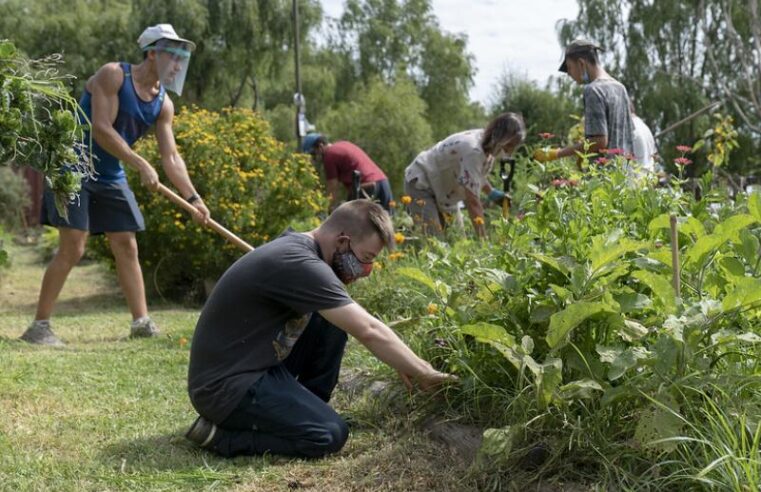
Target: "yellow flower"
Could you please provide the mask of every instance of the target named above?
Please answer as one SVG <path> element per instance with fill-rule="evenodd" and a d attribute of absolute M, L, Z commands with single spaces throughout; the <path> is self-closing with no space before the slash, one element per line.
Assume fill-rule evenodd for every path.
<path fill-rule="evenodd" d="M 408 205 L 411 204 L 412 200 L 411 196 L 405 195 L 401 197 L 401 201 L 404 205 Z"/>
<path fill-rule="evenodd" d="M 484 219 L 482 218 L 484 217 L 478 216 L 474 218 L 474 223 L 477 225 L 483 225 L 484 223 Z"/>
<path fill-rule="evenodd" d="M 400 244 L 404 243 L 405 239 L 405 235 L 400 232 L 396 232 L 394 238 L 395 236 L 395 240 L 396 244 Z"/>
<path fill-rule="evenodd" d="M 396 253 L 391 253 L 388 258 L 392 261 L 395 261 L 403 257 L 404 255 L 404 253 L 400 252 L 394 252 Z"/>
<path fill-rule="evenodd" d="M 429 315 L 434 315 L 437 313 L 438 313 L 439 308 L 437 304 L 433 303 L 429 303 L 427 307 L 427 311 Z"/>

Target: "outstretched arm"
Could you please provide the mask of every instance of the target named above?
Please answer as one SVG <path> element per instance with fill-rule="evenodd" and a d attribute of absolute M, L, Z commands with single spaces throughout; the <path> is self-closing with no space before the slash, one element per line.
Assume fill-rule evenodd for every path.
<path fill-rule="evenodd" d="M 320 311 L 321 316 L 331 323 L 350 334 L 371 351 L 379 359 L 398 371 L 405 383 L 415 382 L 424 390 L 434 389 L 446 382 L 456 380 L 456 377 L 436 370 L 427 362 L 418 357 L 389 327 L 369 314 L 359 304 L 352 303 L 341 307 Z"/>

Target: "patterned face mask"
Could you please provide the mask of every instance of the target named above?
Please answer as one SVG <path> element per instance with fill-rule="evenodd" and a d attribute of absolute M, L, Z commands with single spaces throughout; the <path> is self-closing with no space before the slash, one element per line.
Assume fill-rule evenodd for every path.
<path fill-rule="evenodd" d="M 345 284 L 349 284 L 360 278 L 370 275 L 373 267 L 373 262 L 365 263 L 359 260 L 350 248 L 345 252 L 334 252 L 331 267 L 341 281 Z"/>

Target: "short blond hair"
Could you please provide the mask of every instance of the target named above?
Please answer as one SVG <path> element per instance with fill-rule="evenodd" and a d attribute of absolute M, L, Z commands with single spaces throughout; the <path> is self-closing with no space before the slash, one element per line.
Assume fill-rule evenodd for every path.
<path fill-rule="evenodd" d="M 377 234 L 389 250 L 393 250 L 396 246 L 393 223 L 387 211 L 377 203 L 366 199 L 359 199 L 344 203 L 335 209 L 331 215 L 324 221 L 320 228 L 335 232 L 342 232 L 349 236 L 357 238 L 365 238 L 373 234 Z"/>

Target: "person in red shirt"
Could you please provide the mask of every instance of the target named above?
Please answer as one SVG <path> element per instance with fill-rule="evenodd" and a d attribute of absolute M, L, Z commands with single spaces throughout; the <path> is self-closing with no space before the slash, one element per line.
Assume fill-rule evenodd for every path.
<path fill-rule="evenodd" d="M 302 151 L 311 155 L 314 161 L 323 165 L 325 173 L 327 191 L 331 201 L 330 210 L 335 209 L 341 201 L 338 195 L 339 183 L 344 185 L 347 191 L 347 201 L 359 198 L 368 198 L 378 202 L 385 209 L 390 212 L 389 202 L 393 200 L 390 184 L 385 174 L 359 146 L 347 141 L 338 141 L 330 144 L 324 135 L 317 133 L 305 135 L 302 145 Z M 354 171 L 359 171 L 360 177 L 360 196 L 355 196 L 352 188 Z"/>

